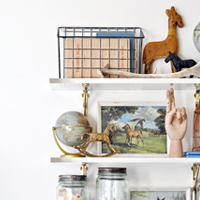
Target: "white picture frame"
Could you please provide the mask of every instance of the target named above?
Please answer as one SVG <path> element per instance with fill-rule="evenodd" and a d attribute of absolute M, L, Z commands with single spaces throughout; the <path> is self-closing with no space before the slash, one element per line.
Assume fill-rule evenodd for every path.
<path fill-rule="evenodd" d="M 182 198 L 181 200 L 185 198 L 185 200 L 191 200 L 192 198 L 191 188 L 189 187 L 139 187 L 130 187 L 130 200 L 151 200 L 153 199 L 157 200 L 158 198 L 161 200 L 171 200 L 170 196 L 174 195 L 175 196 L 179 195 L 180 197 L 182 194 Z M 134 194 L 134 193 L 139 193 L 137 198 L 137 194 L 134 195 Z M 146 197 L 144 199 L 143 193 Z M 134 197 L 133 199 L 133 195 L 135 196 Z"/>
<path fill-rule="evenodd" d="M 145 113 L 142 113 L 142 108 L 146 109 L 149 108 L 149 112 L 150 112 L 152 107 L 152 109 L 156 108 L 157 109 L 162 108 L 166 110 L 166 106 L 165 102 L 160 102 L 155 101 L 149 102 L 148 101 L 132 102 L 126 101 L 128 102 L 119 102 L 103 101 L 99 101 L 97 102 L 98 106 L 98 110 L 97 115 L 98 113 L 97 120 L 97 131 L 98 133 L 102 133 L 103 131 L 103 122 L 105 125 L 105 120 L 103 118 L 102 113 L 104 108 L 107 107 L 113 107 L 113 108 L 117 107 L 122 108 L 122 107 L 126 108 L 135 107 L 139 107 L 141 114 L 140 112 L 140 117 L 138 113 L 136 113 L 134 114 L 138 116 L 137 118 L 142 118 L 142 115 L 146 116 L 145 115 Z M 148 153 L 148 150 L 145 154 L 144 152 L 142 153 L 121 152 L 120 154 L 116 154 L 115 156 L 120 157 L 169 157 L 169 139 L 166 133 L 165 146 L 163 147 L 165 151 L 166 152 L 161 153 L 157 152 L 153 153 Z M 101 142 L 97 142 L 97 147 L 98 155 L 106 155 L 107 153 L 106 151 L 105 153 L 102 147 L 103 145 Z M 147 149 L 149 147 L 145 146 L 145 141 L 143 140 L 145 148 Z M 142 145 L 142 142 L 140 141 L 139 145 Z M 157 137 L 155 137 L 153 135 L 152 139 Z M 154 110 L 151 112 L 155 112 Z M 149 124 L 152 122 L 148 122 Z M 115 148 L 115 150 L 119 150 L 117 149 Z M 108 122 L 108 121 L 106 122 L 107 124 Z M 125 141 L 126 140 L 122 141 L 125 142 Z"/>

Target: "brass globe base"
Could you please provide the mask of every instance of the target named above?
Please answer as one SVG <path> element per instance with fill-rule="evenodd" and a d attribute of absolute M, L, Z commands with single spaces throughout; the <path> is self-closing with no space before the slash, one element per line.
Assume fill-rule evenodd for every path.
<path fill-rule="evenodd" d="M 64 154 L 64 155 L 59 156 L 62 157 L 66 157 L 70 158 L 75 157 L 87 157 L 85 155 L 81 155 L 83 154 L 79 152 L 80 153 L 73 153 L 75 154 L 71 153 L 70 153 L 64 150 L 60 145 L 56 137 L 55 131 L 55 127 L 51 128 L 53 129 L 53 135 L 56 143 L 59 148 Z"/>

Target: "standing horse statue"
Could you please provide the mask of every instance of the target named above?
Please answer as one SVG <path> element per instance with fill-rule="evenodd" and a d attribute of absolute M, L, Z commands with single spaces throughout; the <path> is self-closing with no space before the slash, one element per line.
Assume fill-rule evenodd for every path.
<path fill-rule="evenodd" d="M 115 123 L 115 127 L 116 131 L 124 132 L 123 125 L 124 127 L 127 123 L 130 127 L 132 131 L 133 130 L 134 131 L 136 126 L 139 124 L 143 130 L 146 121 L 145 118 L 135 118 L 135 119 L 128 121 L 124 122 L 116 121 L 112 121 L 108 123 L 111 124 Z"/>
<path fill-rule="evenodd" d="M 178 50 L 178 42 L 176 30 L 176 24 L 181 28 L 184 26 L 181 16 L 177 13 L 174 7 L 172 5 L 171 10 L 167 9 L 166 12 L 169 18 L 168 23 L 168 33 L 167 38 L 163 41 L 155 42 L 151 42 L 146 45 L 144 49 L 143 56 L 143 62 L 145 65 L 145 73 L 147 74 L 151 74 L 151 64 L 155 59 L 160 58 L 165 58 L 168 56 L 168 52 L 170 51 L 177 54 Z M 171 66 L 173 74 L 175 71 L 176 73 L 176 69 L 174 67 L 172 62 L 171 61 Z"/>
<path fill-rule="evenodd" d="M 80 151 L 80 152 L 85 154 L 86 155 L 93 157 L 107 157 L 113 155 L 117 153 L 120 153 L 120 150 L 115 150 L 110 143 L 109 136 L 111 131 L 112 135 L 115 131 L 115 124 L 112 124 L 107 126 L 103 133 L 84 133 L 80 136 L 82 137 L 77 138 L 78 141 L 82 141 L 85 137 L 86 136 L 87 138 L 85 142 L 80 145 L 77 145 L 73 147 L 77 149 Z M 110 153 L 103 156 L 98 156 L 90 153 L 86 151 L 87 148 L 91 142 L 95 142 L 93 141 L 100 141 L 105 143 L 110 151 Z"/>
<path fill-rule="evenodd" d="M 172 61 L 174 66 L 178 72 L 181 71 L 182 68 L 190 68 L 197 64 L 196 61 L 192 60 L 193 59 L 183 60 L 174 53 L 171 53 L 169 50 L 169 55 L 165 60 L 166 64 L 167 63 L 170 61 Z M 192 77 L 194 76 L 189 76 Z"/>
<path fill-rule="evenodd" d="M 132 142 L 132 137 L 136 137 L 137 139 L 137 145 L 136 149 L 138 147 L 139 143 L 139 138 L 140 138 L 143 144 L 143 148 L 144 147 L 144 143 L 142 137 L 142 132 L 138 130 L 134 131 L 131 130 L 129 125 L 127 123 L 124 127 L 123 125 L 123 129 L 125 129 L 127 134 L 126 141 L 125 139 L 125 144 L 127 143 L 127 139 L 128 140 L 130 144 L 130 148 L 131 150 Z"/>

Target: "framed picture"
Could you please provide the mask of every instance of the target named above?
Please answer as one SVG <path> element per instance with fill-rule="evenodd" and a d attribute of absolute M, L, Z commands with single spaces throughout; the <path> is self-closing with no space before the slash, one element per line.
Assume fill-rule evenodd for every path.
<path fill-rule="evenodd" d="M 105 130 L 107 126 L 111 124 L 115 124 L 115 135 L 109 135 L 111 145 L 115 150 L 119 150 L 122 152 L 116 156 L 128 156 L 163 157 L 168 157 L 168 138 L 165 129 L 165 122 L 166 108 L 165 103 L 161 102 L 98 102 L 98 117 L 97 130 L 100 134 Z M 109 151 L 106 144 L 99 142 L 98 147 L 99 155 L 103 155 L 109 153 Z"/>
<path fill-rule="evenodd" d="M 191 188 L 132 188 L 130 191 L 130 200 L 191 200 Z"/>

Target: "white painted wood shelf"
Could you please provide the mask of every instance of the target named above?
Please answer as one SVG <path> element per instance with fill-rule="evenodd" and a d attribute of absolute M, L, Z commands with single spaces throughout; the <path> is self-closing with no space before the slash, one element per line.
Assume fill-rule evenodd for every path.
<path fill-rule="evenodd" d="M 83 79 L 77 78 L 72 79 L 68 78 L 63 79 L 55 78 L 50 78 L 49 81 L 52 90 L 83 90 L 82 83 L 89 83 L 90 85 L 89 90 L 165 90 L 169 89 L 172 85 L 173 83 L 173 88 L 176 90 L 194 90 L 195 88 L 194 84 L 199 83 L 200 83 L 200 79 L 196 78 L 191 79 L 189 78 L 180 78 L 174 79 L 166 78 L 168 79 L 160 78 L 128 78 L 102 78 L 104 79 L 98 78 L 90 78 L 92 79 L 81 78 Z"/>
<path fill-rule="evenodd" d="M 51 160 L 52 163 L 94 163 L 92 164 L 99 163 L 133 163 L 137 164 L 135 163 L 143 164 L 141 163 L 154 164 L 190 164 L 192 167 L 193 163 L 200 163 L 200 158 L 163 158 L 157 157 L 153 158 L 147 157 L 142 158 L 124 157 L 105 157 L 101 158 L 93 157 L 69 157 L 71 158 L 63 157 L 52 157 Z"/>

